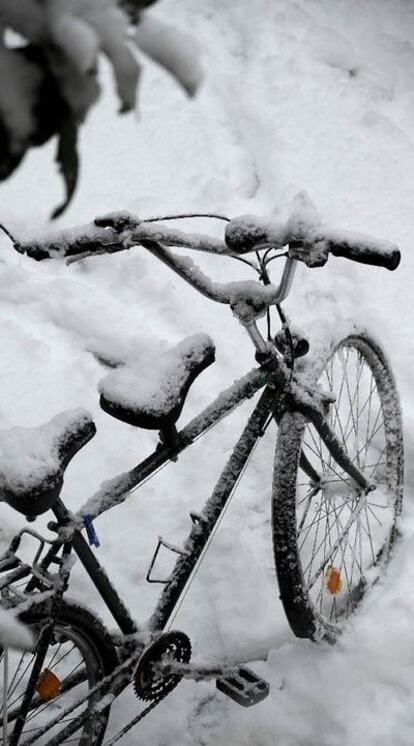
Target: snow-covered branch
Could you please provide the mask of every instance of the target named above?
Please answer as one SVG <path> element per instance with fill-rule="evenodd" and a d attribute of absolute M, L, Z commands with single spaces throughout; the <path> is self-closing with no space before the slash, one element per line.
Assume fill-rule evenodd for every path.
<path fill-rule="evenodd" d="M 121 112 L 133 110 L 136 105 L 140 66 L 130 47 L 131 42 L 163 66 L 189 94 L 194 96 L 202 77 L 195 43 L 185 35 L 146 16 L 142 11 L 152 3 L 144 0 L 50 0 L 40 3 L 33 0 L 2 0 L 0 7 L 0 180 L 7 179 L 31 147 L 44 144 L 54 135 L 58 136 L 57 161 L 63 176 L 66 192 L 64 202 L 54 211 L 52 218 L 60 215 L 69 203 L 76 187 L 78 172 L 77 131 L 101 93 L 98 73 L 98 57 L 103 53 L 109 60 L 113 71 Z M 22 37 L 23 43 L 10 42 L 10 29 Z"/>

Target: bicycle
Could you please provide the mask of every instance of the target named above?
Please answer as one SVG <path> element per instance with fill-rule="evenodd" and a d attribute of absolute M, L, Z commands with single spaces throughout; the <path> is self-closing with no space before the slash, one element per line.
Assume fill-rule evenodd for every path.
<path fill-rule="evenodd" d="M 285 225 L 249 216 L 226 221 L 225 241 L 169 229 L 158 219 L 143 221 L 127 213 L 116 213 L 94 220 L 94 224 L 43 242 L 14 243 L 16 250 L 38 260 L 61 256 L 73 261 L 100 253 L 112 253 L 140 245 L 209 299 L 228 305 L 254 345 L 257 366 L 228 388 L 178 432 L 176 425 L 192 382 L 214 361 L 214 344 L 204 333 L 186 339 L 164 360 L 163 369 L 145 399 L 127 365 L 110 370 L 100 387 L 102 409 L 125 423 L 158 431 L 161 438 L 155 451 L 130 471 L 108 482 L 73 515 L 60 499 L 64 471 L 71 458 L 94 436 L 96 429 L 88 412 L 71 411 L 34 430 L 1 432 L 0 439 L 12 454 L 17 436 L 29 456 L 47 449 L 46 465 L 22 475 L 26 463 L 18 453 L 0 473 L 3 500 L 31 520 L 51 509 L 56 519 L 47 525 L 56 536 L 49 540 L 28 527 L 18 533 L 0 560 L 1 606 L 10 609 L 34 631 L 34 653 L 3 652 L 3 744 L 103 744 L 112 701 L 131 683 L 146 708 L 106 742 L 111 746 L 137 724 L 185 677 L 196 680 L 215 679 L 218 689 L 243 706 L 255 705 L 268 695 L 268 684 L 245 665 L 202 666 L 191 663 L 191 643 L 185 632 L 165 630 L 200 562 L 256 445 L 273 421 L 277 424 L 272 501 L 273 550 L 280 596 L 290 626 L 297 637 L 333 642 L 367 590 L 381 575 L 396 537 L 402 506 L 403 472 L 403 443 L 400 404 L 391 368 L 378 344 L 365 331 L 337 329 L 337 337 L 323 343 L 315 358 L 310 357 L 308 341 L 289 326 L 281 306 L 291 290 L 295 269 L 300 260 L 310 267 L 324 266 L 329 254 L 395 270 L 401 258 L 395 245 L 355 234 L 332 231 L 322 226 L 312 205 L 302 198 Z M 146 578 L 164 585 L 155 609 L 146 625 L 135 622 L 90 547 L 98 543 L 93 521 L 104 512 L 125 500 L 128 494 L 240 405 L 262 391 L 208 501 L 200 512 L 191 512 L 191 530 L 181 548 L 159 539 Z M 175 256 L 168 247 L 176 246 L 228 256 L 248 264 L 261 281 L 213 283 L 189 259 Z M 66 599 L 74 553 L 78 557 L 119 628 L 119 635 L 112 637 L 93 613 Z M 161 546 L 178 555 L 173 571 L 166 580 L 153 577 Z M 27 533 L 40 544 L 32 564 L 24 563 L 17 555 L 22 538 Z M 278 287 L 271 285 L 268 266 L 276 258 L 286 259 Z M 273 336 L 270 313 L 274 306 L 283 327 Z M 256 324 L 261 317 L 267 321 L 267 339 Z"/>

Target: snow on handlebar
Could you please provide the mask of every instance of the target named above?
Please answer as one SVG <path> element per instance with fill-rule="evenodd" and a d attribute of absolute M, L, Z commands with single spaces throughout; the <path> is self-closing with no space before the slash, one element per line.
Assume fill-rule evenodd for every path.
<path fill-rule="evenodd" d="M 258 281 L 213 282 L 189 257 L 177 256 L 168 249 L 168 245 L 180 246 L 217 254 L 232 255 L 233 253 L 223 242 L 196 234 L 187 234 L 156 224 L 141 222 L 132 216 L 124 213 L 117 213 L 96 220 L 94 224 L 63 232 L 53 239 L 14 244 L 18 251 L 38 260 L 63 257 L 79 258 L 98 253 L 111 253 L 115 251 L 125 250 L 140 244 L 206 297 L 214 301 L 229 305 L 242 324 L 249 324 L 266 313 L 267 308 L 284 300 L 289 291 L 294 273 L 295 261 L 287 259 L 278 288 L 270 284 L 264 286 Z"/>
<path fill-rule="evenodd" d="M 59 258 L 108 253 L 124 249 L 122 237 L 116 231 L 97 227 L 92 223 L 85 226 L 80 226 L 73 229 L 65 230 L 59 232 L 50 237 L 41 238 L 22 242 L 14 242 L 14 248 L 20 253 L 25 254 L 38 261 L 51 258 Z"/>
<path fill-rule="evenodd" d="M 49 258 L 82 257 L 125 250 L 138 245 L 146 241 L 159 242 L 166 246 L 182 247 L 220 255 L 231 255 L 232 252 L 223 241 L 204 235 L 185 233 L 158 223 L 141 221 L 137 218 L 127 213 L 114 213 L 101 218 L 97 218 L 93 223 L 68 230 L 64 230 L 48 238 L 14 243 L 14 248 L 20 253 L 25 254 L 38 261 Z"/>
<path fill-rule="evenodd" d="M 278 248 L 288 247 L 288 257 L 301 261 L 310 267 L 324 266 L 330 254 L 358 262 L 394 270 L 400 264 L 400 252 L 397 246 L 387 241 L 375 239 L 358 233 L 332 230 L 323 225 L 312 203 L 300 194 L 296 207 L 285 224 L 249 215 L 236 218 L 226 223 L 225 242 L 205 235 L 185 233 L 157 222 L 145 222 L 126 212 L 116 212 L 97 219 L 92 224 L 74 229 L 63 231 L 51 238 L 24 242 L 14 244 L 16 250 L 37 260 L 62 257 L 79 257 L 121 251 L 149 241 L 167 246 L 181 247 L 221 255 L 231 255 L 242 254 L 271 246 Z"/>
<path fill-rule="evenodd" d="M 319 267 L 325 264 L 330 254 L 366 264 L 394 270 L 399 266 L 401 255 L 397 246 L 388 241 L 375 239 L 355 232 L 330 230 L 318 222 L 303 220 L 299 213 L 294 213 L 285 225 L 251 215 L 243 216 L 233 219 L 227 224 L 225 234 L 226 245 L 235 253 L 243 254 L 264 246 L 273 246 L 277 248 L 288 246 L 288 253 L 290 257 L 301 261 L 310 267 Z"/>

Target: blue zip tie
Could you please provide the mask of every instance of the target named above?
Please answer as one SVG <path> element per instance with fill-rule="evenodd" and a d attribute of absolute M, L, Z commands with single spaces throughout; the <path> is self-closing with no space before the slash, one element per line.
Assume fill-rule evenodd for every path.
<path fill-rule="evenodd" d="M 100 547 L 100 542 L 97 535 L 93 524 L 93 520 L 91 515 L 92 514 L 88 513 L 83 516 L 83 519 L 87 534 L 88 538 L 89 544 L 95 546 L 96 548 Z"/>

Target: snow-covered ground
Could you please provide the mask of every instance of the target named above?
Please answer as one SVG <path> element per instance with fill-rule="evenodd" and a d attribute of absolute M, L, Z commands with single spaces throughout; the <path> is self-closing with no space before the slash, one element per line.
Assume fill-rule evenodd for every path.
<path fill-rule="evenodd" d="M 412 201 L 414 190 L 414 7 L 403 0 L 256 0 L 204 0 L 162 0 L 150 13 L 195 36 L 202 50 L 206 80 L 197 98 L 191 102 L 162 70 L 146 61 L 137 116 L 118 117 L 109 74 L 105 97 L 93 111 L 83 132 L 81 185 L 60 226 L 80 225 L 109 210 L 124 209 L 146 216 L 194 210 L 286 216 L 295 193 L 306 188 L 329 226 L 356 230 L 399 243 L 403 259 L 395 274 L 332 258 L 323 270 L 300 270 L 285 310 L 302 329 L 322 318 L 332 321 L 352 317 L 375 331 L 392 360 L 403 403 L 407 460 L 403 535 L 385 579 L 370 594 L 335 648 L 295 640 L 281 610 L 272 563 L 269 518 L 272 448 L 263 453 L 258 470 L 229 509 L 206 560 L 172 626 L 190 634 L 197 659 L 240 658 L 272 648 L 267 660 L 252 664 L 271 684 L 271 695 L 253 710 L 242 710 L 208 684 L 183 684 L 124 743 L 271 746 L 352 746 L 409 746 L 414 738 L 414 562 L 414 514 L 411 496 L 414 479 L 414 401 L 411 393 L 414 315 L 411 286 L 414 277 Z M 97 387 L 105 372 L 98 360 L 159 352 L 179 342 L 186 335 L 207 331 L 217 344 L 217 362 L 193 385 L 181 419 L 182 424 L 254 363 L 250 342 L 227 310 L 200 297 L 141 249 L 110 257 L 99 257 L 66 267 L 62 262 L 37 263 L 13 253 L 6 237 L 0 237 L 0 428 L 40 424 L 65 409 L 84 407 L 93 414 L 99 432 L 68 467 L 63 496 L 72 509 L 79 507 L 104 479 L 137 463 L 155 445 L 155 435 L 117 422 L 99 410 Z M 116 510 L 95 522 L 103 546 L 98 553 L 135 616 L 142 620 L 150 614 L 158 590 L 142 584 L 158 535 L 178 544 L 189 528 L 188 512 L 202 506 L 249 408 L 243 407 Z M 53 168 L 53 146 L 29 155 L 12 179 L 2 184 L 0 221 L 21 238 L 41 229 L 59 199 L 61 184 Z M 227 259 L 194 257 L 216 280 L 247 278 L 247 269 Z M 84 575 L 75 568 L 72 595 L 95 608 L 111 624 Z M 110 723 L 113 730 L 139 709 L 133 694 L 121 700 Z M 0 507 L 3 541 L 23 522 L 6 506 Z M 218 237 L 223 224 L 215 223 L 209 229 Z M 197 222 L 193 229 L 206 230 L 205 220 Z"/>

